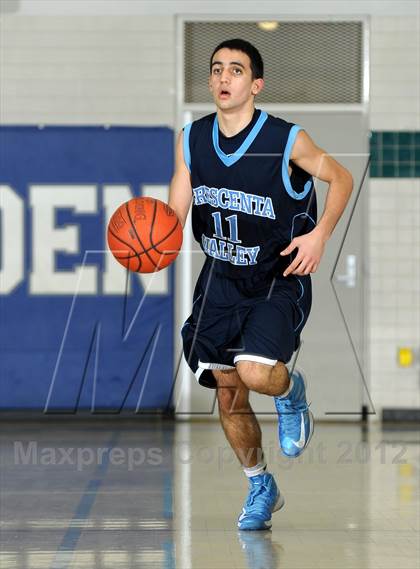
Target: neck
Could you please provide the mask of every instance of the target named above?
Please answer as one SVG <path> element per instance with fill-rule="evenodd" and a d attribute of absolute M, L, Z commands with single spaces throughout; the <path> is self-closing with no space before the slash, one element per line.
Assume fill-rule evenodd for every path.
<path fill-rule="evenodd" d="M 217 116 L 220 130 L 225 136 L 230 137 L 234 136 L 246 127 L 251 122 L 255 108 L 253 105 L 242 109 L 236 109 L 229 112 L 221 109 L 217 109 Z"/>

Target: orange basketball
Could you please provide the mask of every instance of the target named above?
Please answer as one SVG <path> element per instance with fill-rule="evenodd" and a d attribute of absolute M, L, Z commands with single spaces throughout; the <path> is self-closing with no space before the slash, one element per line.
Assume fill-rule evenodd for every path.
<path fill-rule="evenodd" d="M 183 235 L 181 225 L 176 214 L 165 202 L 149 197 L 137 197 L 122 204 L 114 213 L 109 222 L 107 232 L 108 245 L 112 253 L 118 262 L 131 271 L 143 273 L 149 273 L 161 270 L 169 265 L 176 259 L 182 244 Z"/>

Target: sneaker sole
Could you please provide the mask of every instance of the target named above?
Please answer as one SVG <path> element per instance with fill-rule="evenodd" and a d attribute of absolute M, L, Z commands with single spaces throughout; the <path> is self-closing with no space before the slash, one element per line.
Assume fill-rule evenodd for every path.
<path fill-rule="evenodd" d="M 305 445 L 300 451 L 298 454 L 292 455 L 288 455 L 283 452 L 283 454 L 289 458 L 296 458 L 300 456 L 305 451 L 309 444 L 313 435 L 314 431 L 314 420 L 313 415 L 311 411 L 308 411 L 309 415 L 310 427 L 309 435 L 307 441 Z"/>
<path fill-rule="evenodd" d="M 263 531 L 271 529 L 272 526 L 271 521 L 263 522 L 265 527 L 253 528 L 241 528 L 238 521 L 238 529 L 241 531 Z M 283 507 L 285 503 L 285 499 L 283 495 L 279 492 L 276 502 L 273 508 L 272 513 L 274 513 L 281 509 Z"/>
<path fill-rule="evenodd" d="M 272 511 L 272 513 L 273 513 L 279 510 L 283 507 L 285 503 L 285 499 L 283 495 L 279 492 L 276 502 Z"/>
<path fill-rule="evenodd" d="M 305 450 L 307 446 L 308 446 L 313 434 L 314 430 L 314 419 L 313 414 L 309 409 L 308 414 L 309 412 L 310 426 L 310 430 L 307 442 L 301 452 L 298 456 Z M 307 381 L 305 372 L 302 369 L 298 368 L 298 371 L 301 375 L 304 383 L 305 389 L 305 395 L 307 401 L 307 395 Z"/>
<path fill-rule="evenodd" d="M 298 454 L 292 455 L 288 455 L 282 450 L 283 455 L 289 458 L 296 458 L 300 456 L 306 449 L 313 435 L 314 429 L 314 419 L 312 411 L 308 411 L 309 415 L 310 425 L 310 429 L 308 439 L 305 445 Z M 300 368 L 294 368 L 301 376 L 304 384 L 305 390 L 305 396 L 307 400 L 307 381 L 305 372 Z"/>

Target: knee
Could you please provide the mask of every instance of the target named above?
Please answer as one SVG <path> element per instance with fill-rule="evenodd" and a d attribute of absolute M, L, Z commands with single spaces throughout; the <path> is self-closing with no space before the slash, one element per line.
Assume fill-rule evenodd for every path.
<path fill-rule="evenodd" d="M 265 394 L 267 389 L 272 371 L 273 366 L 255 362 L 243 360 L 237 362 L 236 366 L 239 376 L 248 389 L 255 392 Z"/>
<path fill-rule="evenodd" d="M 248 408 L 249 404 L 249 391 L 236 374 L 225 374 L 237 377 L 232 377 L 231 381 L 225 377 L 219 378 L 215 373 L 217 384 L 217 396 L 220 412 L 225 415 L 228 415 L 242 410 Z"/>

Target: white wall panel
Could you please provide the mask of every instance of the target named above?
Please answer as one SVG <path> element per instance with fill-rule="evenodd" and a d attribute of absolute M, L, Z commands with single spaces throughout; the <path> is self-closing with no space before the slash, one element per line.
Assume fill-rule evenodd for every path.
<path fill-rule="evenodd" d="M 10 16 L 2 19 L 0 39 L 0 118 L 2 123 L 97 124 L 172 125 L 175 112 L 175 91 L 174 20 L 170 17 L 76 17 L 42 17 Z"/>
<path fill-rule="evenodd" d="M 371 22 L 371 88 L 370 125 L 373 130 L 411 130 L 420 128 L 420 83 L 418 79 L 418 70 L 420 66 L 420 24 L 419 11 L 416 17 L 372 17 Z"/>
<path fill-rule="evenodd" d="M 420 405 L 419 366 L 407 368 L 398 367 L 397 352 L 398 347 L 420 347 L 420 181 L 416 179 L 409 180 L 399 179 L 376 179 L 370 181 L 369 211 L 369 242 L 371 262 L 369 268 L 370 290 L 370 372 L 372 398 L 378 411 L 384 407 L 414 407 Z"/>
<path fill-rule="evenodd" d="M 416 14 L 417 6 L 415 0 L 401 0 L 397 2 L 385 0 L 354 0 L 350 2 L 343 0 L 264 0 L 257 2 L 253 0 L 88 0 L 27 0 L 21 0 L 20 10 L 25 13 L 46 14 L 148 14 L 159 14 L 163 15 L 187 13 L 202 14 L 212 13 L 237 15 L 238 13 L 247 14 L 316 14 L 358 14 L 399 15 Z"/>

